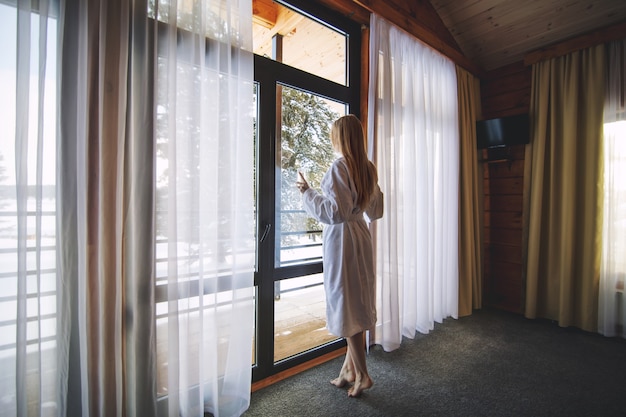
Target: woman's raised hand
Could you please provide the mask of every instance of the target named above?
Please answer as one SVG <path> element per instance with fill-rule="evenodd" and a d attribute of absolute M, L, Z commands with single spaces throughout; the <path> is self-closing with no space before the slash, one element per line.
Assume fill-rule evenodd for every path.
<path fill-rule="evenodd" d="M 302 193 L 308 189 L 309 188 L 309 184 L 308 183 L 301 172 L 299 170 L 298 172 L 298 180 L 296 181 L 296 185 L 300 192 Z"/>

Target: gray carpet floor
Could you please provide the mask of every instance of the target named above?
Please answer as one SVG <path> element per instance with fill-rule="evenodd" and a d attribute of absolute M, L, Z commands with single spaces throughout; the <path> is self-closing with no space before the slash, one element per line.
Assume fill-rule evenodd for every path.
<path fill-rule="evenodd" d="M 367 358 L 369 370 L 375 385 L 358 398 L 348 398 L 346 388 L 336 388 L 328 382 L 337 375 L 344 358 L 338 358 L 253 393 L 250 407 L 243 416 L 303 417 L 308 416 L 583 416 L 626 416 L 626 339 L 608 338 L 576 329 L 564 328 L 545 320 L 530 320 L 518 315 L 500 311 L 478 310 L 473 315 L 456 320 L 447 319 L 427 335 L 419 335 L 414 339 L 405 339 L 399 349 L 385 353 L 380 346 L 373 346 Z"/>

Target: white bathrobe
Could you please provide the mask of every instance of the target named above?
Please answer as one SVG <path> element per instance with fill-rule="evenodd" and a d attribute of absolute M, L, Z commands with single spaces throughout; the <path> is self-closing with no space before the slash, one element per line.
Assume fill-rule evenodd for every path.
<path fill-rule="evenodd" d="M 343 157 L 334 162 L 324 177 L 321 184 L 322 194 L 309 187 L 303 194 L 303 205 L 308 214 L 325 225 L 323 232 L 323 250 L 324 284 L 326 295 L 326 305 L 327 327 L 330 333 L 342 337 L 348 337 L 373 327 L 376 322 L 376 299 L 375 276 L 371 237 L 364 213 L 370 222 L 383 216 L 383 195 L 378 185 L 365 212 L 358 207 L 354 182 L 350 177 L 347 165 Z"/>

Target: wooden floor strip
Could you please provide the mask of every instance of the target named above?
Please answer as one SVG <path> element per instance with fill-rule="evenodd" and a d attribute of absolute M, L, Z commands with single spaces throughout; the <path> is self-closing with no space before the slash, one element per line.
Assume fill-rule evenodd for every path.
<path fill-rule="evenodd" d="M 287 378 L 312 368 L 318 365 L 336 358 L 345 354 L 346 350 L 346 346 L 326 354 L 281 372 L 259 381 L 253 383 L 251 390 L 253 392 L 283 380 Z"/>

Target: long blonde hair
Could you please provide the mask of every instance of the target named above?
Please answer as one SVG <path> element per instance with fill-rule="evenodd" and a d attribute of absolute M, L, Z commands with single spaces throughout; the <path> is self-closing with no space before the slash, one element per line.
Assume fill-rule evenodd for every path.
<path fill-rule="evenodd" d="M 348 167 L 349 173 L 355 185 L 357 193 L 357 205 L 363 210 L 369 202 L 378 181 L 376 167 L 368 160 L 365 148 L 365 142 L 362 124 L 355 115 L 349 114 L 338 119 L 332 124 L 330 135 L 332 144 L 344 157 Z"/>

